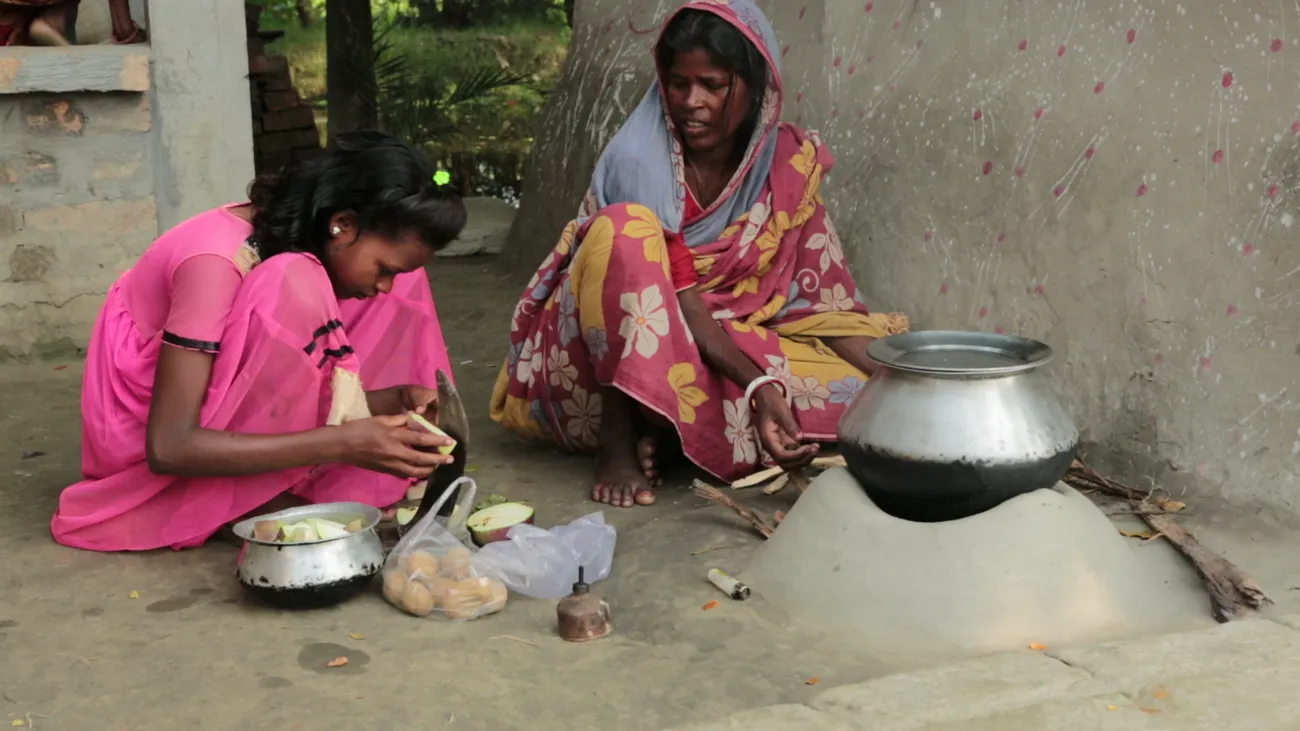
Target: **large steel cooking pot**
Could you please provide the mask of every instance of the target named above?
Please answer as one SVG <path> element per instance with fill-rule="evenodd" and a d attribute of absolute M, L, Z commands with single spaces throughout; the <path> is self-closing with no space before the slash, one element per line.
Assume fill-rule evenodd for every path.
<path fill-rule="evenodd" d="M 880 509 L 903 519 L 931 522 L 951 520 L 980 513 L 1020 494 L 1054 485 L 1067 471 L 1077 450 L 1078 432 L 1067 412 L 1034 372 L 1051 361 L 1052 351 L 1048 345 L 1024 338 L 980 332 L 920 331 L 881 338 L 868 345 L 868 356 L 881 366 L 843 415 L 838 431 L 840 447 L 851 472 Z"/>
<path fill-rule="evenodd" d="M 284 608 L 315 608 L 336 604 L 360 594 L 383 567 L 385 552 L 375 528 L 381 517 L 381 511 L 371 506 L 359 503 L 328 503 L 295 507 L 241 521 L 233 526 L 233 530 L 243 541 L 243 547 L 237 560 L 237 580 L 251 593 L 269 604 Z M 253 524 L 260 520 L 277 520 L 291 522 L 309 518 L 326 519 L 345 524 L 360 517 L 365 527 L 344 537 L 289 544 L 259 540 L 253 534 Z"/>

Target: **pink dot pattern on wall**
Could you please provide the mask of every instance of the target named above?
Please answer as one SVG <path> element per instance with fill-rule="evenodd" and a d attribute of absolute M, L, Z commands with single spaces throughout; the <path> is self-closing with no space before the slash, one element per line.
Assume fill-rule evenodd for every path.
<path fill-rule="evenodd" d="M 973 120 L 978 121 L 983 118 L 983 114 L 982 110 L 977 108 L 973 113 Z"/>
<path fill-rule="evenodd" d="M 1221 86 L 1226 89 L 1232 86 L 1235 78 L 1233 73 L 1230 71 L 1225 71 L 1221 80 Z"/>
<path fill-rule="evenodd" d="M 1022 52 L 1027 51 L 1028 43 L 1027 39 L 1022 39 L 1018 45 L 1018 50 Z"/>
<path fill-rule="evenodd" d="M 842 56 L 836 55 L 832 62 L 832 66 L 837 68 L 841 66 L 842 60 Z"/>
<path fill-rule="evenodd" d="M 949 283 L 945 281 L 941 284 L 939 292 L 940 292 L 940 295 L 945 295 L 949 292 L 950 286 L 949 288 Z"/>
<path fill-rule="evenodd" d="M 1250 256 L 1254 254 L 1256 250 L 1252 242 L 1245 242 L 1241 248 L 1241 252 L 1243 256 Z"/>
<path fill-rule="evenodd" d="M 1212 155 L 1212 162 L 1217 165 L 1222 163 L 1225 154 L 1223 150 L 1220 149 L 1215 151 Z"/>
<path fill-rule="evenodd" d="M 1105 81 L 1098 81 L 1095 85 L 1093 89 L 1094 94 L 1100 94 L 1104 91 L 1105 87 Z"/>
<path fill-rule="evenodd" d="M 1085 151 L 1085 159 L 1090 160 L 1094 157 L 1095 153 L 1095 148 L 1090 146 Z"/>
<path fill-rule="evenodd" d="M 1066 53 L 1066 45 L 1062 44 L 1059 47 L 1056 54 L 1058 58 L 1063 57 Z"/>
<path fill-rule="evenodd" d="M 1275 53 L 1279 52 L 1283 49 L 1284 43 L 1282 39 L 1278 38 L 1274 38 L 1271 43 L 1270 46 L 1271 51 Z"/>
<path fill-rule="evenodd" d="M 1037 297 L 1041 297 L 1045 295 L 1045 289 L 1042 283 L 1038 283 L 1033 286 L 1032 291 L 1033 295 Z"/>
<path fill-rule="evenodd" d="M 979 317 L 982 319 L 986 317 L 989 313 L 989 309 L 985 306 L 980 308 L 979 313 Z"/>
<path fill-rule="evenodd" d="M 1229 317 L 1234 317 L 1238 312 L 1238 307 L 1234 304 L 1228 304 L 1226 311 L 1226 315 Z"/>
<path fill-rule="evenodd" d="M 855 74 L 856 69 L 856 65 L 850 65 L 847 70 L 847 75 L 851 76 Z"/>
<path fill-rule="evenodd" d="M 1037 120 L 1042 118 L 1042 117 L 1045 112 L 1045 108 L 1040 106 L 1041 107 L 1037 107 L 1033 113 L 1033 118 Z"/>
<path fill-rule="evenodd" d="M 865 12 L 871 12 L 874 7 L 874 3 L 872 2 L 867 2 L 864 7 Z"/>
<path fill-rule="evenodd" d="M 1212 367 L 1213 364 L 1212 357 L 1208 356 L 1204 356 L 1200 358 L 1200 369 L 1203 371 L 1209 371 Z"/>
<path fill-rule="evenodd" d="M 1164 357 L 1163 353 L 1157 352 L 1154 356 L 1154 363 L 1157 365 L 1161 365 L 1164 361 Z"/>
<path fill-rule="evenodd" d="M 996 333 L 999 334 L 1005 334 L 1005 331 L 1006 332 L 1004 327 L 1000 325 L 999 325 L 994 328 Z"/>
<path fill-rule="evenodd" d="M 894 19 L 893 24 L 892 26 L 894 30 L 897 30 L 901 28 L 901 20 L 895 20 Z"/>
<path fill-rule="evenodd" d="M 1148 187 L 1146 183 L 1141 183 L 1138 187 L 1136 191 L 1136 197 L 1141 197 L 1145 195 L 1148 191 Z"/>
<path fill-rule="evenodd" d="M 986 161 L 983 166 L 982 171 L 985 176 L 989 175 L 993 169 L 994 165 L 992 161 Z"/>
<path fill-rule="evenodd" d="M 1267 190 L 1267 197 L 1271 199 L 1276 197 L 1280 191 L 1280 187 L 1275 184 L 1270 186 Z"/>
<path fill-rule="evenodd" d="M 1296 121 L 1292 123 L 1291 128 L 1290 128 L 1293 134 L 1300 134 L 1300 121 Z"/>
<path fill-rule="evenodd" d="M 1053 195 L 1058 198 L 1062 196 L 1065 191 L 1065 186 L 1062 184 L 1057 184 L 1053 190 Z"/>
<path fill-rule="evenodd" d="M 935 233 L 931 230 L 926 230 L 924 233 L 924 240 L 927 242 L 932 241 Z"/>
<path fill-rule="evenodd" d="M 1014 171 L 1014 173 L 1017 178 L 1023 178 L 1025 173 L 1025 168 L 1020 165 L 1016 165 Z"/>
<path fill-rule="evenodd" d="M 1130 44 L 1135 43 L 1137 33 L 1135 29 L 1129 29 L 1126 34 L 1126 42 Z"/>
<path fill-rule="evenodd" d="M 999 243 L 1003 243 L 1006 239 L 1006 235 L 1005 232 L 1000 232 L 995 240 Z"/>

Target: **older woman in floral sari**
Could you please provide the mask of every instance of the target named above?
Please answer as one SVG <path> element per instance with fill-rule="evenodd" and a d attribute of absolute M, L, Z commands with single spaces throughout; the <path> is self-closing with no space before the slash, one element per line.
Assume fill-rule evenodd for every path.
<path fill-rule="evenodd" d="M 513 314 L 511 348 L 493 395 L 492 417 L 515 433 L 598 455 L 593 499 L 614 505 L 650 504 L 668 438 L 675 438 L 690 461 L 724 481 L 743 477 L 768 460 L 787 467 L 804 465 L 816 456 L 819 442 L 834 441 L 839 418 L 872 369 L 864 350 L 871 340 L 886 334 L 887 318 L 869 313 L 849 272 L 819 190 L 833 160 L 816 135 L 779 122 L 783 94 L 777 41 L 765 17 L 750 0 L 696 0 L 671 15 L 655 47 L 657 80 L 602 155 L 582 209 L 532 280 Z"/>

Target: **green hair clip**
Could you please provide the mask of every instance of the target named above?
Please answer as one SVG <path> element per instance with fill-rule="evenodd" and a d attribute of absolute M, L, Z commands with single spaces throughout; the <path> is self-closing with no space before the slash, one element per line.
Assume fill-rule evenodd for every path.
<path fill-rule="evenodd" d="M 441 169 L 433 174 L 433 182 L 438 186 L 444 186 L 449 184 L 451 180 L 450 172 Z"/>

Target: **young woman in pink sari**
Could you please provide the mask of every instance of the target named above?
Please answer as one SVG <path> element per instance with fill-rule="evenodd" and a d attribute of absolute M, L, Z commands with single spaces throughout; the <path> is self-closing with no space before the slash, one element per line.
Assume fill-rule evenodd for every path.
<path fill-rule="evenodd" d="M 864 353 L 869 342 L 903 325 L 901 318 L 870 314 L 849 272 L 820 194 L 821 179 L 834 162 L 816 135 L 779 122 L 783 91 L 778 63 L 780 47 L 765 17 L 750 0 L 696 0 L 669 17 L 654 52 L 659 77 L 599 159 L 588 198 L 530 284 L 514 313 L 511 350 L 493 395 L 492 417 L 518 434 L 598 454 L 592 499 L 622 507 L 651 504 L 667 440 L 678 441 L 689 460 L 724 481 L 736 480 L 768 461 L 792 468 L 813 460 L 820 442 L 834 441 L 839 418 L 873 367 Z"/>
<path fill-rule="evenodd" d="M 457 237 L 467 220 L 464 205 L 454 193 L 435 184 L 430 161 L 409 146 L 383 133 L 343 135 L 324 156 L 251 184 L 249 203 L 224 206 L 192 218 L 162 235 L 110 289 L 88 349 L 82 396 L 82 481 L 64 489 L 51 527 L 55 540 L 69 546 L 101 552 L 199 546 L 229 522 L 272 503 L 356 501 L 384 508 L 400 500 L 413 479 L 425 477 L 450 459 L 430 450 L 446 440 L 408 429 L 405 412 L 436 409 L 436 372 L 451 372 L 424 266 L 435 251 Z"/>

